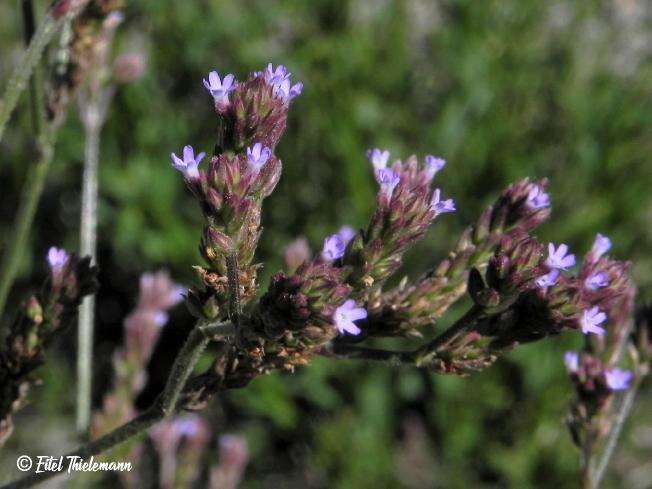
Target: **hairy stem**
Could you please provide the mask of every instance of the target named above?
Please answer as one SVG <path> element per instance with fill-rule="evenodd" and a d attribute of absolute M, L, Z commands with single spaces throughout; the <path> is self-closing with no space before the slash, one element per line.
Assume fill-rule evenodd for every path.
<path fill-rule="evenodd" d="M 640 378 L 635 384 L 631 386 L 624 396 L 618 408 L 613 426 L 610 432 L 605 446 L 599 459 L 596 464 L 592 479 L 593 488 L 598 488 L 605 473 L 608 465 L 613 455 L 621 432 L 625 422 L 631 412 L 638 389 L 640 385 Z"/>
<path fill-rule="evenodd" d="M 64 16 L 55 17 L 52 10 L 48 12 L 32 38 L 29 46 L 10 77 L 0 103 L 0 142 L 5 132 L 7 123 L 17 104 L 19 99 L 40 59 L 45 48 L 59 29 L 78 14 L 89 0 L 77 0 Z M 56 4 L 53 9 L 57 8 Z"/>
<path fill-rule="evenodd" d="M 484 308 L 474 305 L 457 321 L 445 331 L 436 337 L 428 344 L 418 349 L 415 353 L 415 362 L 418 366 L 425 365 L 432 362 L 439 352 L 449 347 L 459 338 L 466 334 L 477 322 L 485 313 Z"/>
<path fill-rule="evenodd" d="M 100 454 L 143 432 L 161 420 L 175 413 L 180 394 L 202 352 L 210 340 L 235 334 L 234 325 L 229 322 L 221 323 L 199 324 L 194 328 L 176 358 L 164 390 L 151 407 L 137 417 L 94 441 L 82 445 L 63 457 L 70 457 L 77 456 L 83 459 Z M 11 489 L 28 488 L 62 473 L 65 467 L 58 470 L 32 474 L 1 487 L 0 489 Z"/>
<path fill-rule="evenodd" d="M 237 254 L 233 252 L 226 256 L 227 273 L 229 296 L 229 309 L 230 319 L 236 324 L 238 323 L 238 319 L 241 313 L 240 291 L 238 267 Z"/>
<path fill-rule="evenodd" d="M 98 183 L 98 172 L 100 137 L 102 122 L 99 108 L 93 104 L 86 108 L 87 114 L 85 118 L 85 142 L 80 234 L 80 252 L 82 256 L 91 256 L 94 263 L 96 259 L 97 220 Z M 95 296 L 86 296 L 79 310 L 78 332 L 77 377 L 78 381 L 77 392 L 77 428 L 80 433 L 87 431 L 90 421 L 91 409 L 93 339 Z"/>
<path fill-rule="evenodd" d="M 161 397 L 161 409 L 166 417 L 173 414 L 176 408 L 177 401 L 186 381 L 192 372 L 194 367 L 202 353 L 210 341 L 215 337 L 232 335 L 234 332 L 233 322 L 205 325 L 199 325 L 192 330 L 180 352 L 176 358 Z"/>

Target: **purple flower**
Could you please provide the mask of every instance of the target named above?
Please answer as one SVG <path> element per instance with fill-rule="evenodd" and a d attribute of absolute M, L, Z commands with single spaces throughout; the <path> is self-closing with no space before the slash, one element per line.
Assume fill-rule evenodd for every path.
<path fill-rule="evenodd" d="M 609 283 L 608 275 L 603 272 L 597 272 L 589 276 L 585 281 L 585 287 L 590 290 L 594 291 L 600 288 L 607 286 Z"/>
<path fill-rule="evenodd" d="M 356 307 L 355 300 L 349 299 L 336 309 L 333 318 L 336 327 L 340 333 L 340 334 L 349 333 L 353 335 L 358 335 L 362 331 L 353 322 L 367 317 L 367 311 L 363 308 Z"/>
<path fill-rule="evenodd" d="M 226 75 L 221 80 L 217 71 L 213 71 L 209 73 L 208 80 L 203 79 L 203 83 L 205 87 L 212 95 L 216 103 L 224 104 L 228 104 L 228 95 L 235 87 L 234 83 L 235 79 L 231 73 Z"/>
<path fill-rule="evenodd" d="M 386 168 L 381 168 L 375 171 L 376 180 L 380 185 L 381 192 L 385 194 L 390 198 L 392 194 L 394 189 L 400 181 L 400 175 L 392 169 Z"/>
<path fill-rule="evenodd" d="M 555 251 L 555 247 L 553 243 L 549 243 L 548 248 L 549 255 L 546 261 L 547 266 L 554 269 L 565 270 L 575 265 L 575 256 L 571 254 L 567 255 L 568 247 L 566 244 L 561 244 Z"/>
<path fill-rule="evenodd" d="M 436 174 L 446 165 L 446 161 L 441 158 L 435 157 L 432 155 L 427 155 L 425 158 L 425 170 L 427 177 L 429 181 L 433 179 Z"/>
<path fill-rule="evenodd" d="M 284 102 L 290 101 L 302 93 L 303 85 L 300 81 L 292 86 L 290 79 L 291 74 L 284 65 L 279 65 L 275 70 L 271 62 L 269 63 L 265 71 L 253 73 L 257 76 L 263 76 L 265 80 L 272 88 L 274 95 L 281 99 Z"/>
<path fill-rule="evenodd" d="M 539 185 L 533 184 L 530 189 L 526 201 L 527 206 L 531 209 L 536 210 L 548 207 L 550 206 L 550 198 L 549 194 L 545 193 Z"/>
<path fill-rule="evenodd" d="M 605 379 L 608 387 L 612 390 L 625 390 L 629 388 L 631 381 L 633 377 L 633 372 L 616 368 L 605 370 Z"/>
<path fill-rule="evenodd" d="M 381 150 L 377 148 L 366 150 L 366 156 L 369 162 L 371 162 L 375 169 L 378 170 L 386 168 L 389 158 L 390 154 L 388 150 Z"/>
<path fill-rule="evenodd" d="M 598 307 L 595 306 L 590 309 L 583 311 L 582 317 L 580 320 L 581 331 L 585 334 L 594 334 L 601 336 L 605 334 L 606 330 L 600 326 L 607 318 L 606 314 L 600 311 Z"/>
<path fill-rule="evenodd" d="M 259 172 L 262 167 L 269 159 L 272 153 L 271 149 L 265 147 L 260 143 L 255 143 L 253 147 L 247 148 L 247 158 L 249 165 L 255 172 Z"/>
<path fill-rule="evenodd" d="M 321 255 L 324 260 L 329 261 L 335 260 L 341 258 L 344 254 L 346 247 L 346 245 L 342 238 L 339 234 L 334 234 L 327 237 L 324 241 L 323 249 Z"/>
<path fill-rule="evenodd" d="M 564 363 L 566 368 L 569 373 L 576 373 L 579 368 L 579 353 L 572 351 L 567 351 L 564 355 Z"/>
<path fill-rule="evenodd" d="M 183 173 L 185 177 L 190 180 L 199 179 L 198 165 L 205 156 L 204 151 L 195 157 L 194 150 L 191 145 L 186 145 L 183 149 L 183 160 L 174 153 L 171 154 L 172 162 L 172 166 L 177 170 Z"/>
<path fill-rule="evenodd" d="M 339 235 L 345 244 L 346 245 L 355 237 L 357 233 L 352 227 L 345 225 L 343 226 L 342 226 L 338 232 Z"/>
<path fill-rule="evenodd" d="M 273 93 L 284 102 L 287 102 L 292 100 L 302 93 L 303 85 L 300 81 L 292 86 L 289 79 L 284 79 L 281 83 L 272 84 L 273 89 Z"/>
<path fill-rule="evenodd" d="M 453 199 L 449 199 L 441 201 L 441 189 L 435 189 L 432 195 L 430 205 L 430 209 L 435 212 L 435 217 L 443 213 L 447 213 L 454 212 L 456 209 L 455 204 Z"/>
<path fill-rule="evenodd" d="M 47 261 L 52 272 L 52 273 L 57 274 L 60 272 L 67 263 L 69 259 L 69 255 L 64 249 L 60 249 L 55 247 L 50 247 L 47 254 Z"/>
<path fill-rule="evenodd" d="M 549 273 L 544 275 L 537 278 L 535 282 L 537 286 L 544 289 L 552 286 L 556 283 L 560 273 L 558 269 L 552 269 Z"/>
<path fill-rule="evenodd" d="M 270 84 L 277 84 L 287 79 L 291 76 L 287 69 L 284 65 L 279 65 L 275 70 L 272 63 L 268 63 L 265 71 L 263 74 L 266 82 Z"/>
<path fill-rule="evenodd" d="M 594 241 L 592 248 L 590 252 L 591 257 L 596 261 L 602 256 L 609 251 L 612 245 L 611 241 L 609 238 L 598 233 Z"/>

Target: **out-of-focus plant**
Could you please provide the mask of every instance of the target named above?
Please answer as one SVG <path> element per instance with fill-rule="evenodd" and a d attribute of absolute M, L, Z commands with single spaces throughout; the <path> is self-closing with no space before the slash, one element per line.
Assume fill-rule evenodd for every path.
<path fill-rule="evenodd" d="M 83 457 L 103 452 L 182 410 L 197 411 L 222 390 L 246 387 L 252 379 L 276 370 L 292 371 L 298 366 L 309 364 L 316 355 L 337 359 L 358 359 L 411 365 L 440 374 L 466 375 L 490 367 L 499 357 L 519 346 L 567 331 L 581 331 L 592 342 L 625 341 L 635 291 L 625 264 L 603 258 L 607 245 L 606 237 L 599 238 L 578 274 L 571 273 L 576 261 L 566 244 L 543 246 L 531 232 L 549 217 L 551 203 L 546 181 L 522 180 L 508 187 L 460 238 L 456 246 L 439 265 L 414 282 L 403 280 L 398 287 L 386 288 L 385 283 L 401 267 L 405 252 L 425 235 L 431 223 L 444 214 L 456 211 L 456 203 L 432 185 L 437 173 L 444 169 L 445 161 L 428 154 L 421 162 L 416 156 L 390 163 L 390 153 L 375 148 L 366 153 L 379 186 L 374 213 L 366 227 L 357 231 L 346 227 L 324 239 L 323 250 L 311 257 L 304 243 L 285 253 L 290 271 L 275 273 L 266 292 L 259 296 L 258 265 L 254 256 L 262 233 L 261 216 L 263 202 L 273 191 L 281 176 L 282 165 L 274 150 L 285 129 L 289 106 L 303 90 L 302 83 L 293 83 L 286 67 L 269 65 L 262 71 L 253 73 L 244 81 L 212 71 L 204 81 L 216 114 L 214 155 L 202 166 L 206 154 L 187 145 L 180 155 L 172 153 L 172 163 L 198 202 L 205 221 L 200 247 L 205 263 L 195 268 L 200 284 L 188 291 L 186 303 L 198 322 L 178 354 L 162 393 L 150 408 L 110 432 L 71 453 Z M 431 337 L 441 316 L 467 292 L 473 304 L 457 321 L 414 349 L 376 349 L 374 340 L 388 337 L 396 339 Z M 213 364 L 201 374 L 192 376 L 199 357 L 210 342 L 215 343 Z M 57 473 L 31 474 L 11 487 L 26 487 Z M 165 424 L 160 430 L 176 434 L 177 427 Z"/>
<path fill-rule="evenodd" d="M 70 255 L 64 250 L 52 247 L 46 256 L 50 272 L 40 292 L 29 297 L 21 307 L 20 311 L 0 349 L 0 446 L 13 432 L 12 414 L 23 406 L 26 401 L 30 386 L 37 381 L 34 371 L 45 362 L 45 352 L 55 338 L 63 336 L 83 297 L 95 292 L 98 286 L 96 278 L 97 272 L 96 268 L 90 265 L 90 257 L 80 259 L 75 255 Z"/>

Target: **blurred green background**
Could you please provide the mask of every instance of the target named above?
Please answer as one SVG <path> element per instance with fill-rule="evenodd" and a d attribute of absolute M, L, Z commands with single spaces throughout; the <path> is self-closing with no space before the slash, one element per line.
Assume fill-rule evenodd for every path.
<path fill-rule="evenodd" d="M 375 185 L 363 152 L 369 147 L 388 148 L 396 157 L 434 153 L 449 162 L 438 178 L 445 194 L 455 198 L 459 212 L 437 221 L 428 238 L 409 254 L 404 272 L 413 277 L 442 258 L 459 234 L 508 183 L 526 176 L 550 178 L 554 218 L 537 232 L 543 241 L 566 241 L 580 255 L 589 248 L 596 231 L 612 237 L 615 256 L 632 259 L 642 298 L 652 293 L 652 163 L 652 6 L 645 0 L 562 1 L 488 0 L 232 0 L 143 0 L 129 3 L 117 50 L 142 49 L 148 56 L 145 78 L 118 90 L 102 140 L 100 191 L 99 263 L 103 270 L 98 309 L 94 398 L 98 403 L 111 380 L 111 353 L 121 340 L 121 320 L 134 305 L 139 273 L 166 267 L 180 283 L 192 283 L 202 218 L 178 174 L 170 168 L 169 154 L 189 144 L 210 152 L 216 124 L 211 103 L 200 81 L 212 69 L 242 77 L 270 62 L 285 64 L 306 89 L 293 105 L 286 134 L 276 152 L 285 164 L 282 181 L 264 208 L 265 233 L 257 256 L 265 265 L 262 282 L 281 267 L 282 248 L 299 234 L 306 235 L 315 248 L 341 225 L 363 226 L 373 209 Z M 246 389 L 221 396 L 207 413 L 217 429 L 245 433 L 254 455 L 243 488 L 577 487 L 577 454 L 562 423 L 571 392 L 561 361 L 562 352 L 581 343 L 575 334 L 521 347 L 487 371 L 466 379 L 438 377 L 411 369 L 318 360 L 292 376 L 276 374 L 256 380 Z M 13 299 L 14 304 L 44 272 L 43 253 L 49 245 L 77 246 L 83 136 L 74 109 L 64 127 Z M 71 434 L 74 410 L 74 334 L 51 354 L 50 364 L 39 372 L 45 383 L 32 394 L 33 402 L 17 420 L 18 432 L 0 458 L 1 478 L 13 474 L 14 453 L 28 446 L 33 452 L 58 453 Z M 629 425 L 605 487 L 652 488 L 652 399 L 648 385 Z M 33 158 L 25 100 L 0 146 L 0 228 L 3 243 L 9 233 L 20 187 Z M 174 349 L 192 322 L 182 306 L 175 311 L 152 361 L 151 382 L 140 400 L 143 405 L 161 385 Z M 0 3 L 0 82 L 4 84 L 22 49 L 17 1 Z"/>

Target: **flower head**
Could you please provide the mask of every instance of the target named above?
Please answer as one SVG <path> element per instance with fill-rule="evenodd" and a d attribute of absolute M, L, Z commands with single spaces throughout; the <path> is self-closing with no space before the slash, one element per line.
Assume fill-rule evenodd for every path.
<path fill-rule="evenodd" d="M 363 308 L 356 307 L 355 300 L 349 299 L 336 309 L 333 318 L 336 327 L 341 334 L 347 333 L 357 335 L 361 332 L 360 328 L 353 323 L 353 322 L 367 317 L 367 311 Z"/>
<path fill-rule="evenodd" d="M 366 156 L 369 162 L 373 165 L 376 170 L 379 170 L 387 167 L 388 162 L 390 154 L 388 150 L 381 150 L 377 148 L 366 150 Z"/>
<path fill-rule="evenodd" d="M 255 143 L 253 147 L 247 148 L 247 160 L 250 166 L 255 172 L 259 172 L 271 156 L 272 152 L 269 148 L 265 147 L 260 143 Z"/>
<path fill-rule="evenodd" d="M 599 325 L 606 321 L 607 317 L 605 313 L 600 311 L 598 307 L 595 306 L 590 309 L 583 311 L 580 321 L 581 331 L 585 334 L 595 334 L 599 336 L 605 335 L 606 330 Z"/>
<path fill-rule="evenodd" d="M 60 249 L 55 247 L 51 247 L 48 251 L 47 256 L 47 261 L 50 268 L 53 274 L 58 274 L 63 268 L 67 263 L 69 259 L 69 255 L 64 249 Z"/>
<path fill-rule="evenodd" d="M 389 197 L 391 197 L 394 189 L 400 181 L 400 175 L 392 169 L 386 168 L 379 168 L 375 173 L 376 179 L 380 186 L 381 192 Z"/>
<path fill-rule="evenodd" d="M 608 387 L 612 390 L 625 390 L 629 388 L 631 381 L 633 377 L 633 373 L 630 371 L 617 368 L 613 368 L 605 371 L 605 379 Z"/>
<path fill-rule="evenodd" d="M 427 155 L 425 158 L 425 171 L 428 177 L 428 180 L 432 180 L 437 173 L 446 165 L 446 161 L 444 159 L 436 157 L 432 155 Z"/>
<path fill-rule="evenodd" d="M 549 243 L 548 247 L 549 255 L 546 261 L 546 265 L 551 268 L 561 270 L 566 270 L 575 265 L 575 256 L 572 254 L 567 254 L 568 250 L 568 246 L 565 244 L 561 244 L 556 250 L 553 243 Z"/>
<path fill-rule="evenodd" d="M 606 286 L 609 284 L 609 278 L 607 274 L 603 272 L 597 272 L 589 276 L 585 281 L 585 287 L 590 290 L 593 291 Z"/>
<path fill-rule="evenodd" d="M 441 189 L 435 189 L 432 195 L 430 205 L 430 209 L 435 212 L 435 217 L 441 214 L 446 213 L 454 212 L 456 210 L 455 203 L 453 199 L 441 200 Z"/>
<path fill-rule="evenodd" d="M 612 244 L 610 239 L 599 233 L 597 234 L 590 252 L 589 251 L 590 258 L 595 262 L 611 249 Z"/>
<path fill-rule="evenodd" d="M 567 351 L 564 355 L 564 363 L 566 368 L 569 373 L 576 373 L 579 368 L 579 354 L 574 351 Z"/>
<path fill-rule="evenodd" d="M 553 268 L 549 273 L 544 275 L 537 278 L 535 282 L 537 286 L 543 289 L 553 286 L 557 281 L 560 274 L 559 270 Z"/>
<path fill-rule="evenodd" d="M 203 83 L 206 89 L 210 92 L 213 97 L 215 102 L 221 104 L 229 104 L 228 95 L 235 87 L 234 83 L 235 79 L 232 74 L 226 74 L 222 80 L 216 70 L 209 73 L 208 80 L 204 79 Z"/>
<path fill-rule="evenodd" d="M 535 210 L 550 207 L 550 197 L 540 186 L 536 184 L 532 184 L 531 189 L 530 189 L 526 200 L 526 204 L 530 209 Z"/>
<path fill-rule="evenodd" d="M 183 149 L 183 159 L 179 158 L 175 153 L 171 153 L 172 164 L 173 168 L 183 173 L 185 178 L 192 180 L 199 178 L 198 165 L 205 156 L 204 151 L 195 156 L 193 147 L 187 144 Z"/>
<path fill-rule="evenodd" d="M 327 237 L 324 241 L 323 249 L 321 255 L 324 260 L 329 261 L 335 260 L 341 258 L 344 254 L 346 248 L 346 244 L 342 238 L 339 234 L 334 234 Z"/>

